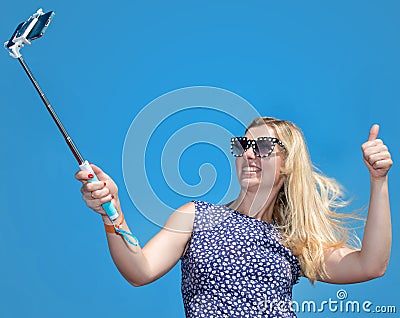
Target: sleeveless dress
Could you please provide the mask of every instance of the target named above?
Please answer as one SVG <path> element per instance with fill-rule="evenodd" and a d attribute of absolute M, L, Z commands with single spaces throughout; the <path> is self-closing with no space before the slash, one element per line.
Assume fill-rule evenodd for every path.
<path fill-rule="evenodd" d="M 195 216 L 192 235 L 187 249 L 181 259 L 182 283 L 181 287 L 185 313 L 187 318 L 210 317 L 296 317 L 291 305 L 293 285 L 299 281 L 300 265 L 298 260 L 289 249 L 283 246 L 279 241 L 280 235 L 278 231 L 273 225 L 245 215 L 228 207 L 195 200 Z"/>

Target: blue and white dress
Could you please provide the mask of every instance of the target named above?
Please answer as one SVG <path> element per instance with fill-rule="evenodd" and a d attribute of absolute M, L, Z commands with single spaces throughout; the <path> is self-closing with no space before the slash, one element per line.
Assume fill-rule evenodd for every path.
<path fill-rule="evenodd" d="M 283 246 L 279 241 L 280 235 L 278 231 L 273 225 L 245 215 L 222 205 L 216 205 L 202 201 L 194 201 L 196 209 L 193 230 L 188 248 L 181 259 L 182 281 L 182 293 L 185 312 L 187 318 L 208 317 L 296 317 L 291 305 L 293 285 L 299 281 L 300 265 L 298 260 L 289 249 Z"/>

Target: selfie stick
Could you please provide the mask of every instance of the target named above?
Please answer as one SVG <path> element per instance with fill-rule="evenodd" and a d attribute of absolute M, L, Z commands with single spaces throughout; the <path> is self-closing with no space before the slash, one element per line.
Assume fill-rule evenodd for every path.
<path fill-rule="evenodd" d="M 43 92 L 20 54 L 20 49 L 26 44 L 30 45 L 30 40 L 33 40 L 42 36 L 47 28 L 55 12 L 48 13 L 45 15 L 41 8 L 25 22 L 19 24 L 16 30 L 9 41 L 5 42 L 4 46 L 9 52 L 11 57 L 18 59 L 46 107 L 51 116 L 65 140 L 68 146 L 72 152 L 79 165 L 80 170 L 85 171 L 93 175 L 93 178 L 89 179 L 88 182 L 98 181 L 97 177 L 87 160 L 85 160 L 77 148 L 72 139 L 68 134 L 65 128 Z M 112 222 L 120 215 L 110 201 L 101 205 Z M 44 16 L 46 20 L 43 25 L 40 25 L 41 20 Z M 32 34 L 33 30 L 35 34 Z"/>

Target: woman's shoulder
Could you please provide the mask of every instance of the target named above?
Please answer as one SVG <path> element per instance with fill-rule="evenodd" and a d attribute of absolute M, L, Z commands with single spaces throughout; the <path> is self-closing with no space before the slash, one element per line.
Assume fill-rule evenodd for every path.
<path fill-rule="evenodd" d="M 182 232 L 191 232 L 195 229 L 204 229 L 215 223 L 216 215 L 220 215 L 223 211 L 223 207 L 212 203 L 200 200 L 193 200 L 184 204 L 175 210 L 168 219 L 164 227 L 175 231 Z"/>
<path fill-rule="evenodd" d="M 191 202 L 193 203 L 196 210 L 196 211 L 201 210 L 207 209 L 208 208 L 214 204 L 211 203 L 206 201 L 200 200 L 192 200 Z"/>
<path fill-rule="evenodd" d="M 175 210 L 169 217 L 166 223 L 165 222 L 164 228 L 175 231 L 180 232 L 192 232 L 195 215 L 195 210 L 196 210 L 194 202 L 190 201 L 182 205 Z"/>
<path fill-rule="evenodd" d="M 195 210 L 194 229 L 201 230 L 207 230 L 215 227 L 222 224 L 228 218 L 232 215 L 231 211 L 225 205 L 221 204 L 216 204 L 201 200 L 193 200 L 194 206 L 195 206 Z"/>
<path fill-rule="evenodd" d="M 174 214 L 179 214 L 177 215 L 186 214 L 193 214 L 206 211 L 212 211 L 220 209 L 224 209 L 224 206 L 211 203 L 206 201 L 200 200 L 193 200 L 184 204 L 175 210 Z"/>

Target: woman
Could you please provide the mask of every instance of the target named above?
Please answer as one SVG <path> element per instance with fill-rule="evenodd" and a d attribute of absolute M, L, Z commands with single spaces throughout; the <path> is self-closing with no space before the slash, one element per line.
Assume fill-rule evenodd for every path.
<path fill-rule="evenodd" d="M 392 164 L 390 153 L 381 140 L 377 139 L 379 126 L 372 126 L 368 140 L 362 146 L 363 158 L 370 174 L 371 192 L 368 215 L 361 248 L 351 247 L 345 223 L 351 216 L 336 213 L 336 209 L 346 205 L 341 199 L 340 187 L 335 181 L 324 176 L 313 168 L 302 133 L 292 122 L 268 117 L 261 117 L 254 120 L 247 128 L 244 137 L 236 137 L 231 139 L 231 150 L 236 159 L 236 169 L 241 188 L 238 198 L 227 205 L 217 205 L 200 201 L 189 202 L 178 209 L 169 218 L 164 228 L 142 248 L 137 244 L 128 244 L 124 238 L 115 231 L 100 205 L 111 200 L 121 215 L 115 222 L 124 230 L 129 231 L 128 225 L 123 219 L 116 185 L 101 169 L 93 165 L 93 169 L 101 182 L 86 183 L 91 176 L 81 170 L 75 177 L 83 183 L 81 191 L 88 206 L 103 216 L 111 255 L 121 274 L 134 286 L 141 286 L 154 281 L 166 273 L 181 259 L 182 269 L 182 294 L 187 317 L 296 317 L 291 305 L 292 288 L 301 274 L 313 282 L 317 280 L 340 284 L 366 281 L 384 275 L 389 260 L 391 244 L 391 229 L 387 174 Z"/>

